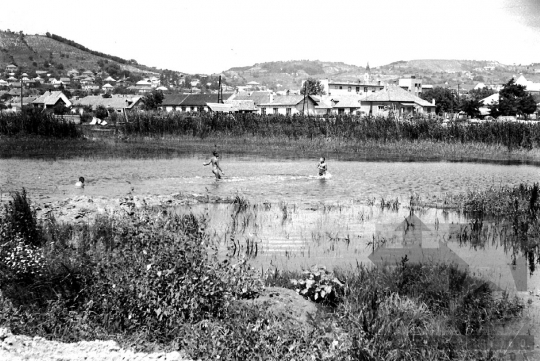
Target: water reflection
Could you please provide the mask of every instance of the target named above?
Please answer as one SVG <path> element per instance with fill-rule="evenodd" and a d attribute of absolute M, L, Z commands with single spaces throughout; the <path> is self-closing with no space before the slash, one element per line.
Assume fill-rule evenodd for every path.
<path fill-rule="evenodd" d="M 411 261 L 416 257 L 425 257 L 428 261 L 455 262 L 467 268 L 472 273 L 489 281 L 495 289 L 513 291 L 526 289 L 538 283 L 538 271 L 531 275 L 527 271 L 527 260 L 511 242 L 511 235 L 502 233 L 503 224 L 486 224 L 481 233 L 473 221 L 453 212 L 427 209 L 411 214 L 411 210 L 405 207 L 393 211 L 377 206 L 368 206 L 351 203 L 331 205 L 320 204 L 307 207 L 282 202 L 278 204 L 262 204 L 250 205 L 240 211 L 237 205 L 202 205 L 194 207 L 189 211 L 209 215 L 209 228 L 213 240 L 219 244 L 221 256 L 249 257 L 255 266 L 263 268 L 294 269 L 305 268 L 318 264 L 330 267 L 353 267 L 358 264 L 374 266 L 375 256 L 386 250 L 385 263 L 398 264 L 406 253 Z M 183 214 L 187 209 L 181 208 L 176 211 Z"/>

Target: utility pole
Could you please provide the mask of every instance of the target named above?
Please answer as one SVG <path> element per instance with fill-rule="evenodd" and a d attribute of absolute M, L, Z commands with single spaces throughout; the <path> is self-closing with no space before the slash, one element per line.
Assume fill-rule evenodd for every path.
<path fill-rule="evenodd" d="M 306 98 L 307 88 L 307 79 L 304 83 L 304 92 L 303 109 L 303 115 L 305 115 Z"/>
<path fill-rule="evenodd" d="M 218 99 L 217 103 L 223 103 L 223 99 L 221 89 L 221 75 L 219 76 L 218 91 Z"/>
<path fill-rule="evenodd" d="M 23 106 L 23 81 L 21 76 L 21 90 L 20 94 L 21 98 L 20 100 L 21 108 L 21 112 L 22 114 Z"/>
<path fill-rule="evenodd" d="M 457 100 L 457 104 L 458 110 L 457 108 L 458 114 L 458 120 L 460 116 L 459 114 L 460 112 L 460 84 L 458 81 L 458 85 Z"/>

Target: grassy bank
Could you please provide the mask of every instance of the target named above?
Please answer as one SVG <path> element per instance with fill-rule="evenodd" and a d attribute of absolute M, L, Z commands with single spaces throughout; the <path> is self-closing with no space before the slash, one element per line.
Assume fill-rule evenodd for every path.
<path fill-rule="evenodd" d="M 0 116 L 0 157 L 29 157 L 66 158 L 83 156 L 96 157 L 171 157 L 184 154 L 209 153 L 216 145 L 223 154 L 250 155 L 281 158 L 316 157 L 323 155 L 334 158 L 356 160 L 427 160 L 524 162 L 535 163 L 540 161 L 540 125 L 536 123 L 507 123 L 496 122 L 477 124 L 458 123 L 444 124 L 437 119 L 417 118 L 400 123 L 388 118 L 339 117 L 330 119 L 320 118 L 248 115 L 227 116 L 206 114 L 194 116 L 176 113 L 147 112 L 130 114 L 128 123 L 119 124 L 109 132 L 99 131 L 90 126 L 77 126 L 65 124 L 47 116 L 32 114 L 34 120 L 17 114 Z"/>
<path fill-rule="evenodd" d="M 235 257 L 220 262 L 205 217 L 191 214 L 179 216 L 162 210 L 136 209 L 121 216 L 99 218 L 94 224 L 72 225 L 58 224 L 53 219 L 39 223 L 24 192 L 14 195 L 14 200 L 3 209 L 0 218 L 0 325 L 8 325 L 15 332 L 69 341 L 114 338 L 126 346 L 142 349 L 157 347 L 182 350 L 193 359 L 256 360 L 411 360 L 426 359 L 449 360 L 480 360 L 497 359 L 491 351 L 468 351 L 464 345 L 450 341 L 450 336 L 467 336 L 470 340 L 496 332 L 498 326 L 519 316 L 524 306 L 517 300 L 507 296 L 495 297 L 486 283 L 451 266 L 432 264 L 415 265 L 403 260 L 397 267 L 369 269 L 359 265 L 355 268 L 329 271 L 319 268 L 303 272 L 283 272 L 273 269 L 262 273 Z M 263 285 L 293 288 L 318 306 L 318 312 L 305 323 L 270 312 L 266 306 L 240 302 L 258 296 Z M 432 337 L 424 346 L 412 341 L 411 335 Z M 245 201 L 235 203 L 238 212 L 246 211 Z"/>
<path fill-rule="evenodd" d="M 429 141 L 401 141 L 391 142 L 342 140 L 321 138 L 311 140 L 305 139 L 292 140 L 276 138 L 263 138 L 255 136 L 236 137 L 214 136 L 201 139 L 190 136 L 154 138 L 150 137 L 133 138 L 121 140 L 109 137 L 82 139 L 55 139 L 28 136 L 24 137 L 0 137 L 0 158 L 43 158 L 48 159 L 91 158 L 166 158 L 197 154 L 208 154 L 216 147 L 221 151 L 222 157 L 232 156 L 252 156 L 273 159 L 317 158 L 321 155 L 331 159 L 365 161 L 468 161 L 540 164 L 540 151 L 536 149 L 530 150 L 518 149 L 510 151 L 505 146 L 489 145 L 481 143 L 440 143 Z"/>

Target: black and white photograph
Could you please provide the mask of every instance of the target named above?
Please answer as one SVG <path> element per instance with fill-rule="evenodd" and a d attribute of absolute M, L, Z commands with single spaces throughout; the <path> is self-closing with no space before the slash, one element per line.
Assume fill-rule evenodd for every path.
<path fill-rule="evenodd" d="M 338 0 L 334 1 L 160 0 L 152 2 L 135 0 L 28 1 L 2 3 L 0 14 L 0 361 L 497 361 L 540 360 L 540 0 Z"/>

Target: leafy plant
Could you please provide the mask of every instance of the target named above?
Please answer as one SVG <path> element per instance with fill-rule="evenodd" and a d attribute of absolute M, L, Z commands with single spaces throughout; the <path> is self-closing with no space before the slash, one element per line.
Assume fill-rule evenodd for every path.
<path fill-rule="evenodd" d="M 301 295 L 315 302 L 317 302 L 335 306 L 338 302 L 343 293 L 343 286 L 345 285 L 330 272 L 326 270 L 326 267 L 314 266 L 310 269 L 302 272 L 303 277 L 300 279 L 291 279 L 291 284 L 296 287 L 296 291 Z"/>

